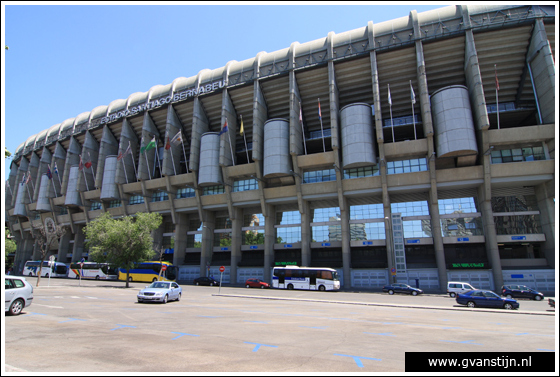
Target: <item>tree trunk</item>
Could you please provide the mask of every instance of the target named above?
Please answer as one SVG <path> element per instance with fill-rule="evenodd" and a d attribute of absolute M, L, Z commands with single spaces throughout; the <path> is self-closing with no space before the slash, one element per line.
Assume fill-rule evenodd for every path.
<path fill-rule="evenodd" d="M 126 280 L 126 288 L 129 288 L 129 269 L 127 269 Z"/>

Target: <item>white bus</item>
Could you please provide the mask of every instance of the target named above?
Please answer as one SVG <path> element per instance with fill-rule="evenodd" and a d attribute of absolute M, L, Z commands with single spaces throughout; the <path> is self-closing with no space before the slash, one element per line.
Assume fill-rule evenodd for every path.
<path fill-rule="evenodd" d="M 81 274 L 81 278 L 101 280 L 117 280 L 118 274 L 117 268 L 107 263 L 84 262 L 82 267 L 80 263 L 72 263 L 69 270 L 68 275 L 69 278 L 74 278 L 79 279 Z"/>
<path fill-rule="evenodd" d="M 41 272 L 41 277 L 66 277 L 68 273 L 68 268 L 64 263 L 58 262 L 52 262 L 52 266 L 49 265 L 50 261 L 43 261 Z M 38 276 L 40 268 L 41 261 L 27 261 L 24 266 L 23 275 L 28 276 Z"/>
<path fill-rule="evenodd" d="M 297 267 L 299 266 L 288 266 L 286 267 L 275 267 L 273 270 L 272 284 L 273 288 L 290 289 L 319 290 L 319 291 L 332 290 L 340 290 L 340 282 L 338 273 L 335 269 L 329 268 Z"/>

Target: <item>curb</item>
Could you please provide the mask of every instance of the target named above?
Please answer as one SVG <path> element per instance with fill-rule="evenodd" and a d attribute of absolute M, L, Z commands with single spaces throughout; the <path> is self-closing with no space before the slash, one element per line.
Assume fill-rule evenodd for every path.
<path fill-rule="evenodd" d="M 545 312 L 526 311 L 512 310 L 502 310 L 498 311 L 494 309 L 474 308 L 468 308 L 464 306 L 443 307 L 437 306 L 426 306 L 404 305 L 394 304 L 372 303 L 363 302 L 345 301 L 321 300 L 313 299 L 293 298 L 289 298 L 265 296 L 233 295 L 235 294 L 212 294 L 212 296 L 217 296 L 239 298 L 259 299 L 276 300 L 296 301 L 313 302 L 354 305 L 390 307 L 403 308 L 432 309 L 430 310 L 456 310 L 476 312 L 499 313 L 535 315 L 555 316 L 555 312 L 551 313 Z"/>

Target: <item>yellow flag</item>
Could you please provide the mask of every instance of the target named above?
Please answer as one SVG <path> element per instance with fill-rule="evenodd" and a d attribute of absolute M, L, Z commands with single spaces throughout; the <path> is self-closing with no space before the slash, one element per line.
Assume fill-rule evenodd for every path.
<path fill-rule="evenodd" d="M 244 129 L 243 125 L 243 121 L 241 117 L 240 135 L 243 135 Z"/>

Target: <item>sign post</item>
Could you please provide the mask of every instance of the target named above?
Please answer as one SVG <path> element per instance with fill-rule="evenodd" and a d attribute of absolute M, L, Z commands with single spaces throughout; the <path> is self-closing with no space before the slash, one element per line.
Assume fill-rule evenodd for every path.
<path fill-rule="evenodd" d="M 219 293 L 219 295 L 221 290 L 222 280 L 223 272 L 225 271 L 225 267 L 224 266 L 220 266 L 219 270 L 221 274 L 220 277 Z"/>
<path fill-rule="evenodd" d="M 166 271 L 167 267 L 167 265 L 163 264 L 162 263 L 160 274 L 158 277 L 158 281 L 159 281 L 161 277 L 161 273 L 165 271 Z"/>

